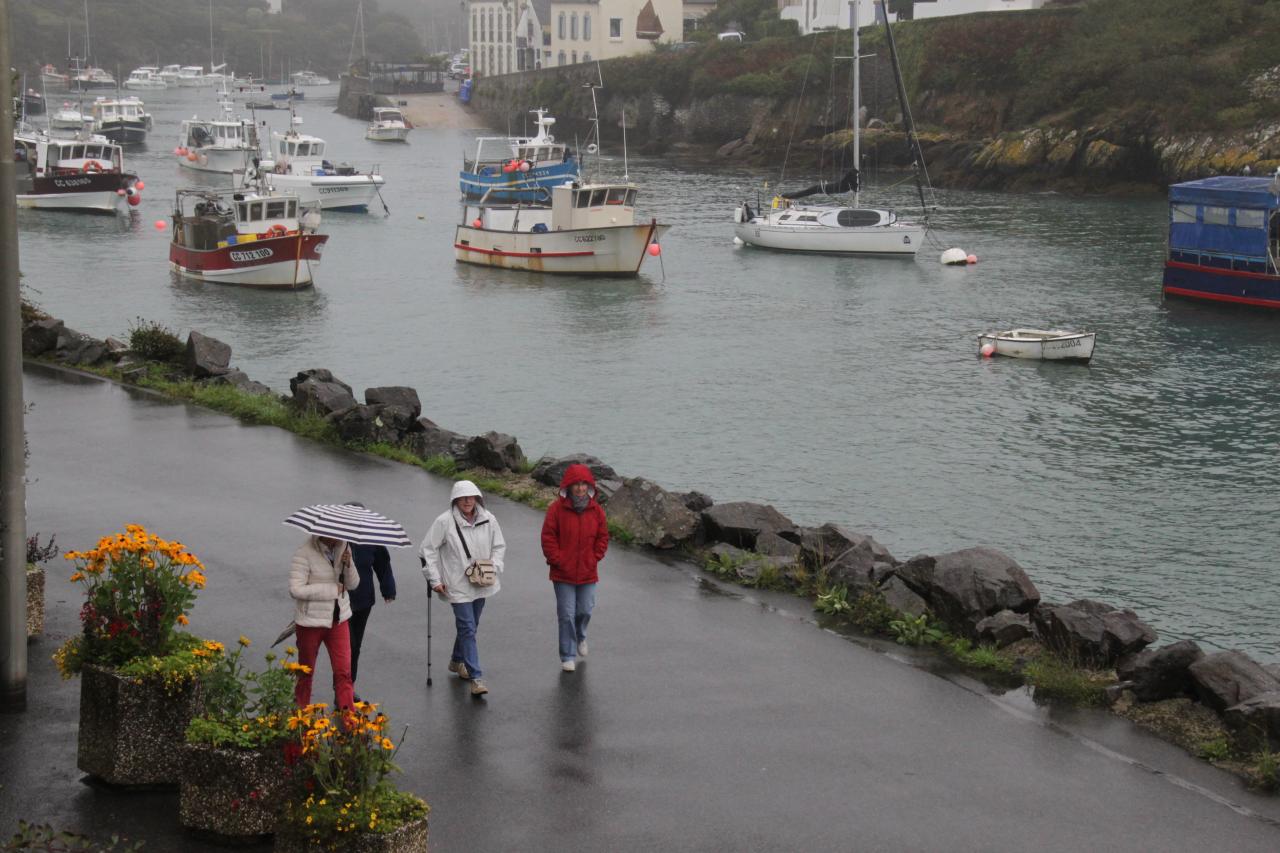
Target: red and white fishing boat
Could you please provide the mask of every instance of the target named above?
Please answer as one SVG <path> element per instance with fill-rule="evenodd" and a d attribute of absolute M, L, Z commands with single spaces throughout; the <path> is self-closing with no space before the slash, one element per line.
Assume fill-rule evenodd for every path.
<path fill-rule="evenodd" d="M 127 205 L 135 206 L 140 202 L 143 185 L 136 175 L 124 171 L 122 148 L 101 135 L 85 139 L 58 139 L 28 127 L 14 134 L 14 145 L 17 206 L 25 208 L 54 209 L 113 214 Z"/>
<path fill-rule="evenodd" d="M 248 188 L 231 190 L 203 189 L 178 189 L 172 220 L 173 232 L 169 255 L 171 269 L 183 276 L 198 280 L 255 287 L 293 289 L 312 285 L 314 269 L 318 265 L 328 236 L 315 233 L 321 219 L 318 209 L 302 210 L 297 195 Z"/>

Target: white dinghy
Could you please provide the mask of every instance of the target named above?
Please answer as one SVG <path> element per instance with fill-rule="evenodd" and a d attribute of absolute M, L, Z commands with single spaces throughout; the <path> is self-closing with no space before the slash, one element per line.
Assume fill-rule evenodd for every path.
<path fill-rule="evenodd" d="M 979 336 L 979 352 L 985 357 L 996 355 L 1027 359 L 1080 361 L 1086 362 L 1091 359 L 1094 349 L 1096 334 L 1091 332 L 1075 332 L 1060 330 L 1049 330 L 1018 328 L 1005 331 L 987 333 Z"/>

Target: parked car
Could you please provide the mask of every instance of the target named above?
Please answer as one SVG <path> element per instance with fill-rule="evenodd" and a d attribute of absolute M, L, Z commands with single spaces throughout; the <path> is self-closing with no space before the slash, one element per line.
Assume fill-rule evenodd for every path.
<path fill-rule="evenodd" d="M 719 33 L 717 37 L 719 41 L 726 41 L 742 43 L 745 38 L 745 33 L 738 31 L 729 31 L 725 32 Z"/>

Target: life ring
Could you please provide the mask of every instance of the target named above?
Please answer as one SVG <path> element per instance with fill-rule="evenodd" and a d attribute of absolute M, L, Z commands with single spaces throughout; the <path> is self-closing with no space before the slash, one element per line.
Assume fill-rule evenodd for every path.
<path fill-rule="evenodd" d="M 270 233 L 276 236 L 284 236 L 287 232 L 287 228 L 283 225 L 278 223 L 271 226 Z"/>
<path fill-rule="evenodd" d="M 93 172 L 97 173 L 101 173 L 103 169 L 102 165 L 95 160 L 91 160 L 82 165 L 82 172 L 87 173 Z"/>

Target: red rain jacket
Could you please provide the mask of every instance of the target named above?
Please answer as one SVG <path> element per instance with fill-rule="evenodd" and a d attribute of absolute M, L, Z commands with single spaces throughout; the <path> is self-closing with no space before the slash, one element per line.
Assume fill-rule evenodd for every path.
<path fill-rule="evenodd" d="M 594 489 L 595 481 L 589 468 L 581 463 L 568 466 L 561 483 L 561 497 L 551 504 L 545 517 L 541 538 L 543 552 L 550 568 L 550 581 L 580 585 L 598 582 L 597 564 L 605 555 L 609 540 L 606 515 L 598 502 L 593 497 L 581 515 L 574 510 L 568 491 L 572 484 L 585 481 Z"/>

